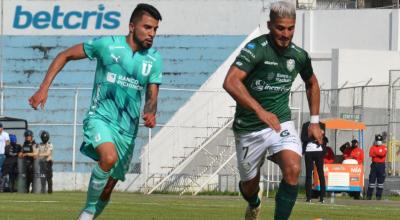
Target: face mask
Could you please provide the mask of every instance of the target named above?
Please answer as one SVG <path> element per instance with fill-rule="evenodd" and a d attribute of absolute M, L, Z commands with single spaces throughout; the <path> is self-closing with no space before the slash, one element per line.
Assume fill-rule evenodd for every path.
<path fill-rule="evenodd" d="M 379 146 L 382 145 L 382 141 L 377 141 L 376 144 L 377 145 Z"/>

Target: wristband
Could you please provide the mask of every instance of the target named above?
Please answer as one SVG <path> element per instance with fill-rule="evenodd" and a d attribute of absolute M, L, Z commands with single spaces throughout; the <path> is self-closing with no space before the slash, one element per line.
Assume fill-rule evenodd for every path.
<path fill-rule="evenodd" d="M 319 115 L 311 115 L 310 119 L 310 123 L 319 123 Z"/>

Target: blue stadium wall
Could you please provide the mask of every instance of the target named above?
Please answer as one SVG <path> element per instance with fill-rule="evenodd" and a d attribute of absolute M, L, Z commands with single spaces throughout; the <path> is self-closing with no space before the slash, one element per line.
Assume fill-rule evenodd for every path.
<path fill-rule="evenodd" d="M 38 134 L 40 130 L 48 130 L 51 135 L 51 140 L 54 145 L 54 151 L 55 171 L 71 171 L 73 132 L 74 110 L 74 104 L 75 90 L 51 90 L 46 106 L 44 111 L 32 111 L 28 105 L 28 99 L 35 90 L 31 89 L 17 89 L 8 87 L 37 87 L 42 80 L 48 67 L 57 54 L 68 47 L 92 38 L 80 36 L 5 36 L 2 39 L 3 51 L 2 69 L 4 86 L 4 115 L 26 119 L 31 124 L 30 128 L 34 131 L 36 140 L 40 140 Z M 159 50 L 163 57 L 164 63 L 164 69 L 163 82 L 159 96 L 158 123 L 162 125 L 184 104 L 193 93 L 192 91 L 178 91 L 164 90 L 164 88 L 183 89 L 198 89 L 245 38 L 243 35 L 161 35 L 156 38 L 154 47 Z M 86 59 L 68 63 L 52 84 L 54 88 L 91 88 L 93 81 L 96 62 Z M 90 101 L 91 89 L 79 90 L 78 101 L 78 115 L 77 122 L 81 123 Z M 137 137 L 133 163 L 137 163 L 142 146 L 148 142 L 148 129 L 141 126 Z M 88 171 L 88 164 L 90 160 L 77 151 L 76 156 L 77 166 L 75 171 Z M 78 149 L 82 141 L 82 127 L 80 124 L 77 128 L 77 140 L 76 145 Z M 154 135 L 161 127 L 157 127 L 152 131 Z M 54 124 L 49 126 L 44 124 Z"/>

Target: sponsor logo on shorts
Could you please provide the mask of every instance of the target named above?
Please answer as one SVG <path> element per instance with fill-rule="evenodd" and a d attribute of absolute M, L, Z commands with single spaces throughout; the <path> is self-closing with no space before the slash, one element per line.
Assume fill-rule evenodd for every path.
<path fill-rule="evenodd" d="M 286 137 L 290 135 L 290 132 L 287 130 L 283 130 L 280 134 L 281 137 Z"/>

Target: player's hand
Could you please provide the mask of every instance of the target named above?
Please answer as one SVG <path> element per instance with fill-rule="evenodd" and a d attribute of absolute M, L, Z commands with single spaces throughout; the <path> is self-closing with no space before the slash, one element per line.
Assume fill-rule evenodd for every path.
<path fill-rule="evenodd" d="M 323 132 L 320 127 L 319 123 L 310 123 L 310 124 L 308 128 L 308 136 L 311 137 L 315 138 L 315 139 L 318 143 L 322 145 L 323 143 Z"/>
<path fill-rule="evenodd" d="M 156 115 L 152 113 L 144 113 L 142 118 L 144 121 L 144 125 L 147 127 L 151 128 L 155 127 L 156 123 Z"/>
<path fill-rule="evenodd" d="M 261 111 L 256 113 L 259 119 L 266 124 L 276 132 L 279 133 L 281 129 L 280 122 L 277 116 L 274 114 L 270 112 L 263 110 Z"/>
<path fill-rule="evenodd" d="M 37 108 L 40 104 L 41 109 L 43 109 L 48 97 L 48 90 L 43 88 L 40 88 L 34 95 L 29 98 L 29 103 L 33 109 L 37 110 Z"/>

